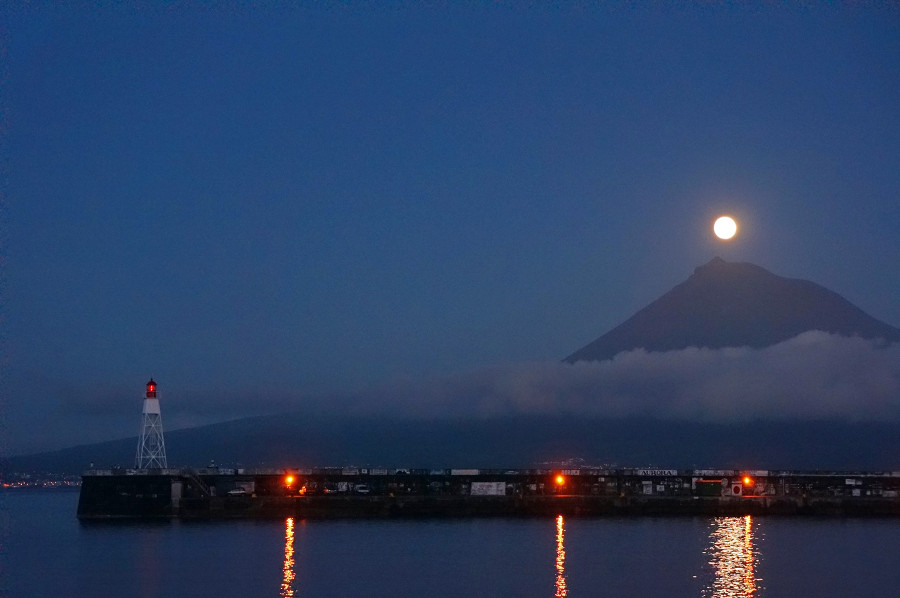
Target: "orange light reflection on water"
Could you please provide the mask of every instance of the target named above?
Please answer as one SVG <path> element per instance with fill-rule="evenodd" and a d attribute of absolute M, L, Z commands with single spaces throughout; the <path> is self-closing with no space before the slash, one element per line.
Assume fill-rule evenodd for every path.
<path fill-rule="evenodd" d="M 561 598 L 567 596 L 568 592 L 567 587 L 565 571 L 565 557 L 566 555 L 564 541 L 564 519 L 562 515 L 559 515 L 556 520 L 556 590 L 555 597 Z"/>
<path fill-rule="evenodd" d="M 280 596 L 284 598 L 294 597 L 293 581 L 295 577 L 294 568 L 294 519 L 289 517 L 285 522 L 285 541 L 283 571 L 283 577 Z"/>
<path fill-rule="evenodd" d="M 714 598 L 750 598 L 756 595 L 759 589 L 755 570 L 758 557 L 758 553 L 754 545 L 753 522 L 750 515 L 742 517 L 728 517 L 716 518 L 712 525 L 713 529 L 710 535 L 711 544 L 706 552 L 710 557 L 709 563 L 713 569 L 714 578 L 712 584 L 703 590 L 703 596 Z"/>

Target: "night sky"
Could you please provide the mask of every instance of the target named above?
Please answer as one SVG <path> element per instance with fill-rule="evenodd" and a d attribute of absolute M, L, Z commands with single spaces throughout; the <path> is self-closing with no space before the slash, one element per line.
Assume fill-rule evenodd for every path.
<path fill-rule="evenodd" d="M 523 8 L 517 3 L 380 7 L 351 3 L 292 9 L 275 4 L 126 3 L 119 7 L 77 2 L 66 8 L 40 3 L 6 3 L 0 8 L 2 145 L 2 409 L 6 452 L 28 452 L 138 434 L 143 385 L 151 375 L 158 383 L 167 429 L 303 407 L 425 410 L 443 403 L 456 413 L 495 413 L 500 403 L 580 410 L 583 401 L 546 389 L 565 372 L 559 360 L 631 316 L 714 257 L 756 263 L 782 276 L 808 279 L 834 290 L 876 318 L 900 327 L 900 9 L 894 2 L 847 5 L 586 4 Z M 797 342 L 828 347 L 791 369 L 793 351 L 754 352 L 743 360 L 713 352 L 685 367 L 689 355 L 653 356 L 654 372 L 679 367 L 678 393 L 691 394 L 694 383 L 737 371 L 745 382 L 763 368 L 803 380 L 810 401 L 778 413 L 803 417 L 829 392 L 829 380 L 808 380 L 821 370 L 852 369 L 840 386 L 862 379 L 875 385 L 871 404 L 841 394 L 823 414 L 878 419 L 900 411 L 900 359 L 886 350 L 867 360 L 868 349 L 815 338 Z M 599 375 L 622 396 L 642 368 L 629 361 L 626 373 L 578 369 L 577 388 Z M 712 220 L 722 212 L 735 216 L 741 231 L 730 243 L 712 237 Z M 724 409 L 700 400 L 678 417 L 714 417 Z M 777 406 L 756 402 L 725 417 L 760 416 Z"/>

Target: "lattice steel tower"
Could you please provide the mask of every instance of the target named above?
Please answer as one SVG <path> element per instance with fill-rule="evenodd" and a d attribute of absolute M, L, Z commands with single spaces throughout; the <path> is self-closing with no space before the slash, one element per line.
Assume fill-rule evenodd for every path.
<path fill-rule="evenodd" d="M 167 468 L 167 464 L 159 399 L 158 401 L 155 381 L 151 378 L 146 385 L 146 394 L 143 403 L 141 432 L 138 442 L 135 467 L 138 469 Z"/>

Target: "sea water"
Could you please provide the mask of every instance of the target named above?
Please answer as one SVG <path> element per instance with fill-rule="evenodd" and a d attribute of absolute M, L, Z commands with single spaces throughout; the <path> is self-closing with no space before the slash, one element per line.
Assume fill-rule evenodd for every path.
<path fill-rule="evenodd" d="M 490 596 L 542 597 L 563 596 L 770 597 L 895 595 L 900 584 L 900 519 L 867 519 L 750 517 L 471 519 L 379 520 L 304 520 L 292 518 L 258 521 L 80 524 L 76 518 L 77 492 L 16 490 L 0 494 L 0 597 L 113 597 L 346 596 L 435 597 Z"/>

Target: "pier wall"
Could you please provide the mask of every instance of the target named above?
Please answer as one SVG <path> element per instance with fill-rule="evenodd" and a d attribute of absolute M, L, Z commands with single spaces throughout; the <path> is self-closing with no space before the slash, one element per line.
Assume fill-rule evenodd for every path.
<path fill-rule="evenodd" d="M 807 472 L 785 471 L 605 469 L 537 469 L 513 470 L 437 469 L 428 470 L 344 468 L 259 470 L 210 468 L 195 470 L 95 470 L 84 473 L 77 515 L 82 519 L 164 518 L 367 517 L 514 516 L 697 515 L 781 515 L 900 516 L 900 472 Z"/>

